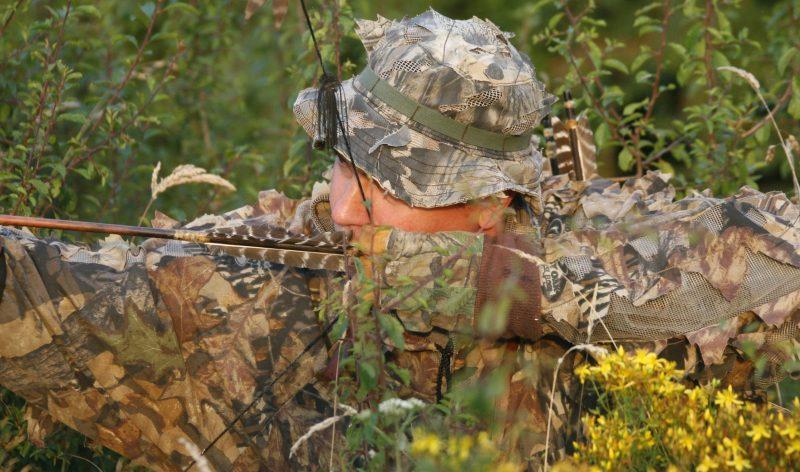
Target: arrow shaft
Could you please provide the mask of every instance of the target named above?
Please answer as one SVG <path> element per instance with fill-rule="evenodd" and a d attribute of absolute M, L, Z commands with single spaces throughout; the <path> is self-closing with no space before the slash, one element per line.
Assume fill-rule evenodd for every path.
<path fill-rule="evenodd" d="M 264 238 L 243 238 L 237 235 L 212 234 L 204 231 L 181 229 L 155 228 L 93 222 L 12 215 L 0 215 L 0 225 L 34 227 L 39 228 L 151 238 L 170 239 L 205 244 L 211 249 L 232 255 L 264 260 L 299 267 L 343 271 L 344 263 L 344 248 L 336 247 L 298 244 L 276 241 Z"/>

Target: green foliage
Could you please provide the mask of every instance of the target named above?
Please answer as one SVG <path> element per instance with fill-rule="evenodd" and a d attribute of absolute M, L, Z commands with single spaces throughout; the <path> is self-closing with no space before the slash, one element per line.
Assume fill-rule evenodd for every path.
<path fill-rule="evenodd" d="M 190 163 L 230 180 L 240 190 L 225 195 L 215 187 L 175 187 L 159 198 L 155 208 L 181 220 L 253 202 L 261 189 L 276 188 L 296 197 L 305 193 L 329 164 L 327 156 L 313 150 L 292 117 L 291 106 L 298 90 L 313 83 L 320 72 L 306 29 L 293 2 L 280 32 L 274 29 L 268 3 L 249 20 L 244 20 L 246 1 L 192 0 L 151 0 L 139 2 L 72 0 L 17 0 L 0 5 L 0 211 L 134 224 L 148 203 L 151 171 L 159 161 L 165 170 Z M 632 5 L 628 0 L 510 2 L 506 0 L 442 0 L 433 6 L 450 17 L 487 16 L 504 29 L 517 32 L 516 44 L 531 56 L 548 88 L 558 94 L 570 89 L 579 109 L 588 112 L 602 154 L 601 173 L 608 176 L 658 169 L 676 173 L 676 185 L 684 191 L 707 188 L 726 194 L 745 184 L 788 189 L 788 167 L 784 158 L 765 163 L 766 149 L 778 141 L 757 96 L 744 80 L 716 68 L 731 65 L 751 71 L 761 82 L 761 89 L 783 132 L 800 136 L 800 32 L 797 27 L 800 5 L 794 0 L 767 2 L 672 0 Z M 381 295 L 363 269 L 348 307 L 340 300 L 325 308 L 341 315 L 336 334 L 351 336 L 341 364 L 340 396 L 369 412 L 353 419 L 341 464 L 362 464 L 371 449 L 383 455 L 368 464 L 378 469 L 390 462 L 409 464 L 410 418 L 422 418 L 421 424 L 447 442 L 490 430 L 491 402 L 501 381 L 452 393 L 439 412 L 410 409 L 406 416 L 381 415 L 378 406 L 409 383 L 409 372 L 384 361 L 384 341 L 403 346 L 402 328 L 397 319 L 371 305 Z M 29 464 L 39 470 L 92 468 L 79 458 L 113 469 L 117 456 L 86 446 L 83 438 L 62 428 L 41 449 L 24 440 L 23 401 L 6 391 L 0 391 L 0 469 Z M 347 78 L 365 62 L 361 47 L 353 34 L 353 17 L 414 15 L 429 5 L 421 1 L 318 0 L 309 4 L 327 67 Z M 442 457 L 419 457 L 418 465 L 441 464 Z M 408 296 L 423 307 L 429 300 L 419 293 Z"/>
<path fill-rule="evenodd" d="M 572 91 L 578 110 L 587 110 L 607 166 L 600 173 L 610 175 L 617 166 L 625 175 L 656 169 L 677 174 L 676 185 L 685 190 L 710 188 L 716 193 L 729 194 L 745 184 L 757 187 L 760 179 L 774 171 L 765 161 L 768 143 L 778 141 L 757 95 L 744 80 L 717 68 L 730 65 L 750 71 L 759 78 L 771 109 L 781 110 L 776 116 L 783 131 L 798 135 L 797 120 L 800 116 L 800 97 L 794 90 L 800 74 L 797 46 L 800 37 L 796 26 L 800 12 L 797 2 L 774 2 L 770 7 L 754 6 L 742 1 L 668 0 L 638 3 L 637 8 L 605 10 L 596 2 L 557 2 L 542 0 L 525 7 L 534 44 L 555 56 L 544 70 L 549 87 L 556 92 Z M 788 167 L 782 159 L 779 165 L 782 179 L 788 179 Z M 770 185 L 787 188 L 784 182 Z"/>

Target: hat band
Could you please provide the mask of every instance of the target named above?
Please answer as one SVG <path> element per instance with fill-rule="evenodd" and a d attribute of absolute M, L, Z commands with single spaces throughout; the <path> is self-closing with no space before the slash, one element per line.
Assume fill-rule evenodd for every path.
<path fill-rule="evenodd" d="M 508 152 L 527 150 L 530 146 L 531 130 L 521 135 L 508 135 L 489 131 L 461 123 L 404 95 L 384 80 L 380 79 L 368 65 L 356 78 L 360 85 L 368 92 L 388 106 L 409 119 L 436 132 L 463 143 L 497 151 Z"/>

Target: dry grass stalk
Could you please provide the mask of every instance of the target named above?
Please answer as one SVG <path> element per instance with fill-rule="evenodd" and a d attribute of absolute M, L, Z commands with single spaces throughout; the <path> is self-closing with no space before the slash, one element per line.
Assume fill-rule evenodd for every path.
<path fill-rule="evenodd" d="M 332 416 L 316 424 L 312 425 L 306 433 L 295 441 L 291 448 L 289 458 L 293 457 L 296 452 L 302 444 L 303 444 L 316 432 L 324 430 L 333 425 L 345 417 L 352 416 L 358 413 L 355 409 L 347 405 L 341 404 L 339 405 L 345 412 L 341 415 Z"/>
<path fill-rule="evenodd" d="M 795 194 L 796 198 L 800 198 L 800 182 L 798 182 L 797 174 L 795 169 L 794 160 L 790 146 L 783 137 L 780 129 L 775 121 L 773 112 L 769 107 L 765 99 L 760 90 L 760 84 L 753 74 L 743 69 L 729 66 L 722 66 L 717 68 L 718 70 L 731 72 L 747 81 L 756 93 L 765 109 L 767 110 L 769 119 L 775 129 L 791 170 Z"/>
<path fill-rule="evenodd" d="M 222 187 L 231 191 L 235 191 L 236 187 L 226 179 L 217 175 L 209 173 L 204 169 L 190 164 L 177 166 L 169 175 L 164 178 L 159 180 L 159 174 L 161 167 L 160 161 L 154 168 L 151 178 L 151 198 L 141 216 L 138 223 L 141 225 L 150 208 L 160 194 L 170 188 L 181 185 L 193 183 L 202 183 Z"/>
<path fill-rule="evenodd" d="M 573 351 L 582 351 L 587 352 L 596 358 L 604 357 L 608 354 L 608 350 L 599 346 L 586 343 L 588 344 L 579 344 L 571 347 L 558 359 L 556 367 L 554 371 L 550 395 L 548 410 L 544 456 L 544 470 L 547 471 L 549 467 L 549 460 L 548 456 L 549 452 L 550 433 L 552 425 L 553 406 L 555 395 L 555 389 L 558 379 L 558 372 L 565 358 Z"/>
<path fill-rule="evenodd" d="M 178 438 L 178 442 L 184 447 L 195 462 L 199 471 L 202 472 L 212 472 L 210 466 L 206 457 L 202 454 L 200 450 L 195 444 L 183 437 Z"/>

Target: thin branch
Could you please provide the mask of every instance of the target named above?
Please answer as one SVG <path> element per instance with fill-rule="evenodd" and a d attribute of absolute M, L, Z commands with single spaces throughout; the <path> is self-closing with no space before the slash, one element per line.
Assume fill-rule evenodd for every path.
<path fill-rule="evenodd" d="M 644 165 L 647 166 L 653 162 L 658 161 L 662 157 L 673 149 L 677 145 L 685 141 L 685 136 L 681 136 L 673 141 L 667 146 L 663 148 L 656 153 L 649 157 L 644 161 Z"/>
<path fill-rule="evenodd" d="M 0 37 L 2 37 L 5 32 L 5 31 L 11 22 L 14 17 L 16 12 L 20 7 L 24 0 L 18 0 L 16 4 L 11 11 L 11 12 L 6 20 L 0 29 Z"/>
<path fill-rule="evenodd" d="M 773 108 L 769 111 L 767 115 L 749 129 L 741 134 L 741 138 L 746 138 L 752 135 L 765 125 L 769 123 L 775 113 L 779 112 L 789 101 L 793 94 L 792 85 L 794 78 L 792 75 L 789 80 L 786 89 Z"/>

